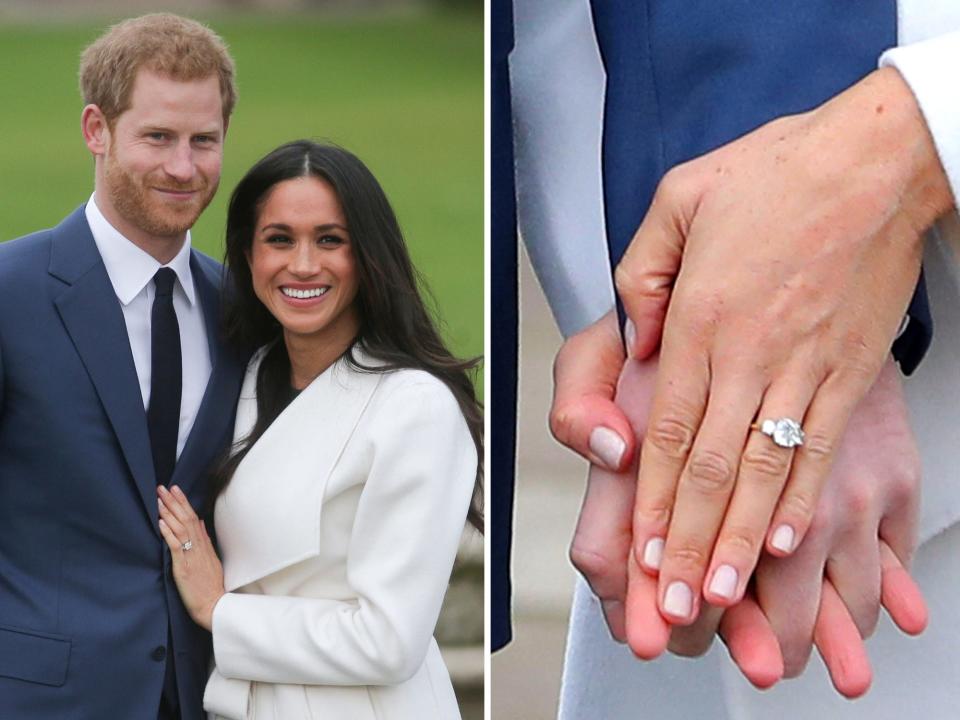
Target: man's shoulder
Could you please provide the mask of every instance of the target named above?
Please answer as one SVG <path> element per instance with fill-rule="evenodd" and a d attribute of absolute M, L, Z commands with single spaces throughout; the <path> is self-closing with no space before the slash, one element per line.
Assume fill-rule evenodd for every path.
<path fill-rule="evenodd" d="M 44 229 L 0 244 L 0 277 L 5 279 L 15 277 L 32 268 L 45 270 L 49 263 L 51 238 L 53 233 L 53 229 Z"/>
<path fill-rule="evenodd" d="M 194 247 L 191 250 L 192 258 L 206 271 L 211 271 L 220 274 L 223 270 L 223 266 L 221 262 Z"/>
<path fill-rule="evenodd" d="M 191 248 L 191 260 L 195 270 L 199 270 L 205 280 L 213 285 L 219 291 L 221 290 L 225 271 L 223 265 L 217 260 L 194 248 Z"/>

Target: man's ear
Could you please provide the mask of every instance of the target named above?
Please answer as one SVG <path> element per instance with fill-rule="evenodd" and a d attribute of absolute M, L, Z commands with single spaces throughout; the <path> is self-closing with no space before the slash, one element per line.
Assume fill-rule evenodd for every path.
<path fill-rule="evenodd" d="M 110 129 L 105 116 L 100 108 L 94 104 L 89 104 L 83 108 L 81 119 L 81 128 L 85 143 L 94 156 L 104 155 L 109 145 L 110 139 Z"/>

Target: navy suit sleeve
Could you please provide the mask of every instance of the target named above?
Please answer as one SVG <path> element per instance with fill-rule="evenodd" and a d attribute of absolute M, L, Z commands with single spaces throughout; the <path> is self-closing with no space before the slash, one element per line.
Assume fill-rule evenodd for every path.
<path fill-rule="evenodd" d="M 0 339 L 0 418 L 3 415 L 4 399 L 5 375 L 3 363 L 2 344 L 2 339 Z"/>
<path fill-rule="evenodd" d="M 922 271 L 913 297 L 907 312 L 910 319 L 905 330 L 894 343 L 892 349 L 893 354 L 903 373 L 908 375 L 912 373 L 921 362 L 931 343 L 933 334 L 933 322 L 926 290 L 924 277 Z"/>
<path fill-rule="evenodd" d="M 490 592 L 491 648 L 496 651 L 511 640 L 510 608 L 511 598 L 510 555 L 514 493 L 518 328 L 516 214 L 508 58 L 513 45 L 512 0 L 494 0 L 492 5 L 491 50 L 491 222 L 491 341 L 492 369 L 490 506 L 491 530 L 491 587 Z"/>

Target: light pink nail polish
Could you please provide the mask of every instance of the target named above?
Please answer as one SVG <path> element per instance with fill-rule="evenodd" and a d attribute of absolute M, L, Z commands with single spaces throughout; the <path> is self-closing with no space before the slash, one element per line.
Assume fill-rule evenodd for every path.
<path fill-rule="evenodd" d="M 688 618 L 692 612 L 693 598 L 691 589 L 686 583 L 679 581 L 675 581 L 668 586 L 664 598 L 664 611 L 668 614 L 680 618 Z"/>
<path fill-rule="evenodd" d="M 717 567 L 711 580 L 709 587 L 710 593 L 726 599 L 733 599 L 738 583 L 738 574 L 736 569 L 729 565 L 725 564 Z"/>
<path fill-rule="evenodd" d="M 661 564 L 664 546 L 665 543 L 663 538 L 656 537 L 648 540 L 644 548 L 643 564 L 652 569 L 659 570 Z"/>
<path fill-rule="evenodd" d="M 775 548 L 783 552 L 788 553 L 794 549 L 795 533 L 791 526 L 784 524 L 778 527 L 774 533 L 771 540 L 771 545 Z"/>
<path fill-rule="evenodd" d="M 600 459 L 608 469 L 616 470 L 619 466 L 626 448 L 626 443 L 617 433 L 610 429 L 602 426 L 594 428 L 590 435 L 589 442 L 590 451 Z"/>

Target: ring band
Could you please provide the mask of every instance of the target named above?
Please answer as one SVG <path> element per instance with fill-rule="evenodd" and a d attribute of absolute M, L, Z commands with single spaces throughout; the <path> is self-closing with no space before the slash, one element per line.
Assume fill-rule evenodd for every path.
<path fill-rule="evenodd" d="M 777 446 L 788 448 L 803 446 L 805 435 L 800 423 L 794 419 L 783 417 L 781 418 L 764 420 L 760 423 L 755 422 L 750 425 L 751 429 L 756 430 L 770 437 Z"/>
<path fill-rule="evenodd" d="M 181 550 L 184 551 L 188 551 L 193 547 L 192 540 L 188 540 L 181 545 Z"/>

